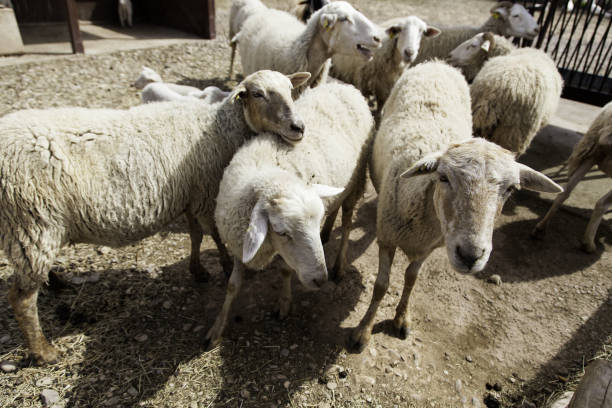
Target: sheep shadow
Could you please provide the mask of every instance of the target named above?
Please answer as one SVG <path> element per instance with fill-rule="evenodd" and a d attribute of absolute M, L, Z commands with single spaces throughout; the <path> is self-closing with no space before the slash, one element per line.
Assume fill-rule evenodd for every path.
<path fill-rule="evenodd" d="M 194 78 L 182 75 L 182 78 L 175 82 L 178 84 L 190 86 L 195 87 L 199 89 L 203 89 L 209 86 L 214 86 L 219 88 L 224 91 L 231 91 L 241 79 L 240 80 L 217 77 L 204 79 Z"/>

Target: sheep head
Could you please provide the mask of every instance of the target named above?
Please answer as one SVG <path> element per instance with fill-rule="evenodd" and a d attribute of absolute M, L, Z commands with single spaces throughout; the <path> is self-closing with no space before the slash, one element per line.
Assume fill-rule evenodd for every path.
<path fill-rule="evenodd" d="M 320 238 L 320 225 L 325 212 L 322 198 L 335 195 L 343 191 L 342 189 L 321 185 L 314 185 L 307 187 L 298 180 L 294 180 L 289 176 L 270 194 L 261 194 L 258 199 L 252 211 L 249 226 L 246 232 L 243 243 L 243 263 L 247 264 L 254 258 L 264 241 L 268 239 L 274 253 L 278 253 L 289 266 L 295 271 L 298 278 L 305 287 L 313 290 L 317 289 L 327 281 L 327 272 L 322 244 Z"/>
<path fill-rule="evenodd" d="M 155 82 L 162 82 L 160 75 L 150 68 L 143 66 L 139 76 L 134 83 L 134 87 L 138 89 L 142 89 L 150 83 Z"/>
<path fill-rule="evenodd" d="M 254 133 L 270 132 L 279 136 L 289 143 L 296 143 L 303 138 L 305 127 L 304 123 L 296 112 L 291 92 L 294 87 L 301 86 L 310 78 L 310 74 L 306 72 L 296 73 L 288 76 L 275 71 L 263 70 L 249 75 L 233 90 L 230 96 L 232 103 L 242 103 L 246 122 Z"/>
<path fill-rule="evenodd" d="M 411 177 L 421 174 L 436 174 L 437 178 L 434 193 L 434 205 L 444 239 L 449 259 L 453 267 L 460 272 L 469 273 L 481 271 L 486 265 L 492 249 L 492 237 L 495 220 L 506 200 L 514 190 L 522 188 L 536 191 L 557 193 L 562 191 L 561 187 L 544 175 L 522 164 L 516 162 L 513 153 L 483 139 L 474 138 L 462 143 L 452 145 L 444 152 L 437 152 L 420 160 L 410 169 L 403 173 L 401 177 Z"/>
<path fill-rule="evenodd" d="M 441 32 L 437 27 L 429 26 L 422 20 L 415 16 L 408 16 L 408 17 L 400 19 L 394 21 L 392 25 L 385 30 L 390 39 L 396 39 L 396 51 L 404 63 L 412 63 L 417 57 L 422 37 L 437 37 Z"/>
<path fill-rule="evenodd" d="M 461 69 L 462 72 L 468 81 L 472 81 L 484 64 L 485 61 L 488 60 L 495 46 L 495 39 L 491 32 L 480 33 L 468 40 L 462 43 L 449 53 L 448 62 L 452 65 Z"/>
<path fill-rule="evenodd" d="M 380 29 L 361 13 L 356 10 L 348 3 L 344 1 L 336 1 L 326 5 L 314 14 L 308 24 L 319 24 L 321 28 L 322 37 L 328 49 L 327 52 L 332 55 L 339 54 L 353 56 L 359 56 L 368 60 L 372 58 L 373 54 L 373 50 L 381 46 L 381 38 L 382 34 Z"/>
<path fill-rule="evenodd" d="M 528 11 L 525 7 L 517 3 L 513 3 L 508 1 L 504 1 L 495 5 L 491 10 L 491 14 L 492 18 L 501 22 L 500 30 L 500 34 L 507 37 L 518 37 L 532 39 L 538 35 L 539 31 L 539 27 L 536 20 Z"/>

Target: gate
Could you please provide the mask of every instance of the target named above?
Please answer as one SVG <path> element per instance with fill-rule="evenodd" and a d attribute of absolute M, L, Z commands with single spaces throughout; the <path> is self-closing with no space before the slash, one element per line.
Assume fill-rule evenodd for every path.
<path fill-rule="evenodd" d="M 563 97 L 591 104 L 602 106 L 612 100 L 612 80 L 610 76 L 612 69 L 612 40 L 608 37 L 612 26 L 612 0 L 524 0 L 520 2 L 536 17 L 540 26 L 540 33 L 532 45 L 543 50 L 554 59 L 565 82 Z M 523 40 L 524 45 L 531 45 Z"/>

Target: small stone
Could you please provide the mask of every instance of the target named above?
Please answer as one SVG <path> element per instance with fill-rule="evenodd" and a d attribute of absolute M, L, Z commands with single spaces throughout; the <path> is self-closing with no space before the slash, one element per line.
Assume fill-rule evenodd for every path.
<path fill-rule="evenodd" d="M 0 338 L 0 343 L 6 343 L 10 341 L 10 336 L 7 334 L 6 334 L 1 337 Z"/>
<path fill-rule="evenodd" d="M 134 339 L 138 342 L 144 342 L 148 340 L 148 335 L 144 334 L 140 334 L 140 335 L 134 337 Z"/>
<path fill-rule="evenodd" d="M 499 286 L 502 284 L 502 280 L 500 276 L 498 274 L 494 274 L 490 276 L 489 275 L 488 282 L 489 282 Z"/>
<path fill-rule="evenodd" d="M 366 396 L 366 400 L 368 403 L 372 403 L 373 400 L 371 396 Z"/>
<path fill-rule="evenodd" d="M 241 390 L 240 394 L 242 398 L 247 399 L 250 397 L 250 392 L 248 390 L 244 389 L 242 390 Z"/>
<path fill-rule="evenodd" d="M 35 383 L 37 387 L 41 387 L 41 388 L 50 386 L 53 382 L 53 379 L 49 377 L 45 377 L 38 379 Z"/>
<path fill-rule="evenodd" d="M 138 391 L 133 387 L 130 387 L 127 391 L 127 393 L 133 397 L 136 397 L 138 395 Z"/>
<path fill-rule="evenodd" d="M 290 350 L 294 350 L 298 348 L 299 346 L 296 344 L 292 344 L 289 348 Z"/>
<path fill-rule="evenodd" d="M 172 304 L 172 302 L 168 300 L 166 301 L 162 304 L 162 307 L 165 309 L 170 309 Z"/>
<path fill-rule="evenodd" d="M 191 329 L 192 325 L 191 323 L 187 323 L 183 325 L 182 328 L 183 331 L 189 331 Z"/>
<path fill-rule="evenodd" d="M 376 383 L 376 379 L 373 377 L 362 375 L 359 377 L 360 382 L 365 383 L 372 385 L 373 385 Z"/>
<path fill-rule="evenodd" d="M 481 404 L 480 406 L 480 401 L 477 399 L 479 398 L 473 397 L 471 403 L 472 401 L 472 406 L 476 408 L 480 408 Z"/>
<path fill-rule="evenodd" d="M 105 401 L 104 403 L 103 401 L 103 405 L 108 406 L 114 406 L 118 404 L 120 400 L 121 399 L 117 396 L 113 396 Z"/>
<path fill-rule="evenodd" d="M 284 381 L 283 386 L 285 389 L 289 389 L 291 382 L 287 380 L 288 381 Z"/>
<path fill-rule="evenodd" d="M 93 283 L 95 283 L 99 281 L 100 279 L 100 273 L 98 272 L 93 272 L 86 278 L 88 282 Z"/>
<path fill-rule="evenodd" d="M 0 368 L 3 372 L 7 373 L 11 373 L 16 371 L 17 370 L 17 366 L 14 362 L 8 361 L 4 361 L 0 363 Z"/>
<path fill-rule="evenodd" d="M 71 278 L 71 282 L 76 285 L 80 285 L 86 282 L 86 278 L 78 276 Z"/>
<path fill-rule="evenodd" d="M 469 363 L 473 362 L 473 359 L 471 355 L 468 355 L 465 357 L 466 361 L 471 362 Z"/>
<path fill-rule="evenodd" d="M 517 380 L 513 377 L 511 377 L 510 376 L 509 381 L 514 384 L 516 381 Z"/>
<path fill-rule="evenodd" d="M 98 246 L 100 247 L 96 248 L 96 252 L 100 255 L 104 255 L 109 253 L 112 250 L 108 247 L 104 246 Z"/>
<path fill-rule="evenodd" d="M 392 363 L 396 364 L 400 362 L 401 361 L 401 357 L 400 353 L 395 350 L 391 349 L 389 349 L 388 352 L 390 358 L 392 362 Z"/>
<path fill-rule="evenodd" d="M 58 402 L 60 398 L 58 392 L 52 389 L 45 389 L 41 392 L 40 397 L 42 402 L 44 406 L 50 406 Z"/>
<path fill-rule="evenodd" d="M 288 357 L 290 353 L 288 349 L 282 349 L 280 353 L 282 357 Z"/>
<path fill-rule="evenodd" d="M 189 408 L 198 408 L 198 403 L 195 401 L 194 401 L 190 403 Z"/>
<path fill-rule="evenodd" d="M 462 389 L 462 383 L 460 379 L 457 379 L 455 383 L 455 388 L 458 393 L 460 393 Z"/>
<path fill-rule="evenodd" d="M 330 390 L 335 390 L 337 387 L 337 383 L 332 381 L 329 381 L 326 385 L 326 387 Z"/>
<path fill-rule="evenodd" d="M 449 374 L 448 370 L 443 370 L 444 375 L 448 375 Z"/>
<path fill-rule="evenodd" d="M 502 391 L 502 387 L 499 383 L 495 383 L 493 386 L 493 389 L 498 392 L 501 392 Z"/>
<path fill-rule="evenodd" d="M 369 351 L 372 357 L 376 357 L 378 353 L 376 349 L 374 348 L 370 348 Z"/>
<path fill-rule="evenodd" d="M 202 330 L 203 328 L 204 330 L 204 326 L 202 325 L 196 325 L 198 326 L 194 327 L 193 332 L 196 333 Z"/>

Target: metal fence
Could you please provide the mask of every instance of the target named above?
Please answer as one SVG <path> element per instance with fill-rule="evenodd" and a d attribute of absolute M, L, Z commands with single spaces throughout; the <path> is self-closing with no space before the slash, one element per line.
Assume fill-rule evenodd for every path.
<path fill-rule="evenodd" d="M 565 82 L 564 97 L 575 100 L 601 106 L 612 100 L 612 80 L 610 76 L 612 69 L 612 39 L 608 38 L 612 25 L 612 0 L 577 0 L 573 1 L 563 0 L 524 0 L 520 2 L 537 18 L 541 28 L 539 35 L 532 45 L 548 53 L 556 62 Z"/>

